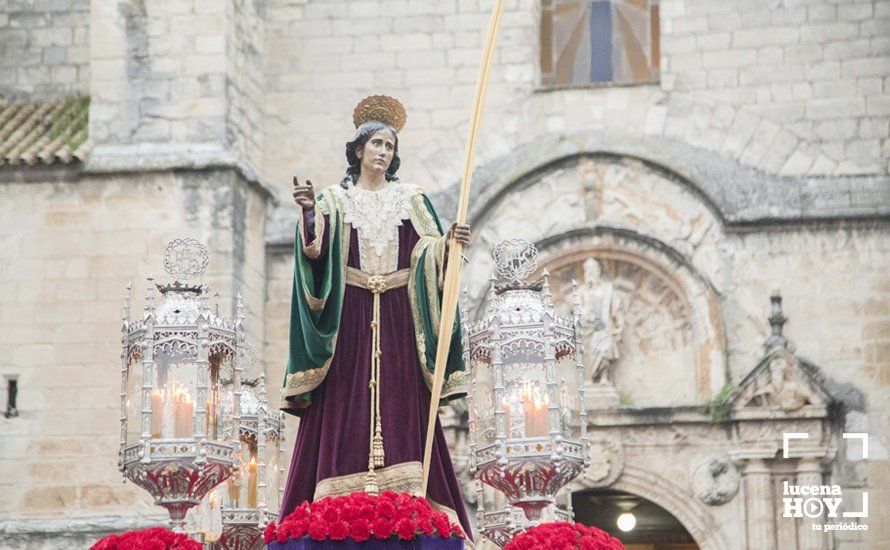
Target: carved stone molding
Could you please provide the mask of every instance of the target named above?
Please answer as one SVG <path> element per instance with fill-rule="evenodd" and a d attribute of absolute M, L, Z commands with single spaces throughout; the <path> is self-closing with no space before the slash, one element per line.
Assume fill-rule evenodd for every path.
<path fill-rule="evenodd" d="M 588 435 L 591 443 L 589 452 L 590 460 L 589 466 L 582 472 L 577 481 L 579 485 L 585 488 L 597 488 L 611 486 L 621 475 L 624 468 L 624 452 L 622 444 L 616 436 L 603 432 L 595 432 Z"/>
<path fill-rule="evenodd" d="M 740 475 L 736 467 L 727 455 L 711 455 L 698 462 L 692 472 L 692 483 L 693 491 L 700 500 L 706 504 L 713 506 L 724 504 L 733 499 L 738 492 Z"/>

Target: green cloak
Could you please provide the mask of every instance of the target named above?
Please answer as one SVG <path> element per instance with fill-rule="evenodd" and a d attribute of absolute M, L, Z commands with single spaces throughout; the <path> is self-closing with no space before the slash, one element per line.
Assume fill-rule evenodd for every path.
<path fill-rule="evenodd" d="M 312 403 L 312 394 L 325 378 L 335 351 L 342 311 L 351 226 L 343 222 L 342 189 L 332 186 L 317 196 L 315 211 L 315 237 L 311 243 L 305 241 L 301 215 L 296 228 L 294 277 L 291 304 L 289 356 L 282 392 L 281 410 L 299 416 Z M 431 388 L 438 338 L 442 287 L 444 279 L 445 241 L 441 225 L 429 200 L 417 186 L 402 184 L 411 195 L 409 202 L 409 218 L 420 239 L 412 251 L 408 289 L 420 368 L 427 385 Z M 441 404 L 466 394 L 465 367 L 462 354 L 460 320 L 458 315 L 454 323 L 443 388 Z M 321 256 L 321 242 L 327 232 L 329 246 L 326 254 Z"/>

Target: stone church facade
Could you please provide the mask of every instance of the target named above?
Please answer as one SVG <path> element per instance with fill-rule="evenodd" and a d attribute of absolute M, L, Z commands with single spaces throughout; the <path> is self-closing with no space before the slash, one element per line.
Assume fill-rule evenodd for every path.
<path fill-rule="evenodd" d="M 481 311 L 492 267 L 491 250 L 503 238 L 533 240 L 561 293 L 576 279 L 591 311 L 588 419 L 592 436 L 591 467 L 572 485 L 576 518 L 593 521 L 598 504 L 620 500 L 659 511 L 683 535 L 672 548 L 735 549 L 870 549 L 890 546 L 887 441 L 890 392 L 890 1 L 814 0 L 670 0 L 610 3 L 509 0 L 503 17 L 477 150 L 469 221 L 475 233 L 463 279 L 474 311 Z M 208 244 L 212 258 L 205 278 L 229 308 L 236 293 L 245 296 L 249 339 L 263 352 L 266 373 L 273 381 L 282 375 L 286 350 L 296 210 L 288 194 L 293 174 L 323 187 L 338 183 L 344 172 L 343 145 L 352 135 L 351 112 L 358 99 L 378 92 L 396 96 L 407 106 L 408 122 L 400 138 L 401 180 L 424 186 L 445 219 L 453 217 L 469 114 L 491 0 L 35 0 L 0 2 L 0 344 L 0 406 L 0 548 L 86 547 L 105 532 L 158 522 L 162 516 L 142 491 L 122 482 L 117 467 L 120 315 L 127 282 L 161 270 L 163 245 L 174 237 L 194 237 Z M 558 82 L 561 69 L 576 79 L 578 66 L 548 65 L 573 45 L 559 10 L 611 15 L 626 57 L 612 72 L 648 70 L 638 82 Z M 786 487 L 834 485 L 843 494 L 837 517 L 783 517 Z M 463 463 L 460 410 L 450 417 L 455 460 Z M 631 15 L 642 5 L 649 7 L 645 40 Z M 647 44 L 645 60 L 636 59 L 629 35 Z M 868 526 L 824 532 L 823 523 Z M 642 539 L 635 548 L 668 548 Z"/>

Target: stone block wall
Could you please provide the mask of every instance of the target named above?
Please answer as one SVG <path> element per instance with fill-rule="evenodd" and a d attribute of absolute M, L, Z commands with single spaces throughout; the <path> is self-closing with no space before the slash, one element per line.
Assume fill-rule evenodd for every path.
<path fill-rule="evenodd" d="M 817 175 L 887 173 L 889 103 L 887 93 L 890 80 L 890 3 L 882 1 L 841 2 L 819 1 L 745 2 L 741 1 L 671 0 L 662 3 L 663 89 L 692 103 L 688 109 L 679 108 L 667 123 L 686 130 L 676 132 L 675 136 L 705 148 L 715 139 L 722 142 L 719 152 L 770 172 Z"/>
<path fill-rule="evenodd" d="M 777 2 L 730 0 L 664 0 L 661 4 L 662 77 L 658 85 L 545 90 L 539 86 L 539 2 L 535 0 L 506 1 L 476 156 L 477 167 L 545 136 L 581 132 L 616 138 L 654 137 L 680 141 L 768 173 L 792 176 L 887 174 L 890 125 L 887 96 L 890 74 L 890 13 L 887 1 L 841 2 L 818 0 Z M 345 164 L 342 145 L 352 136 L 351 110 L 362 97 L 375 93 L 390 93 L 405 103 L 409 119 L 400 141 L 403 178 L 435 191 L 459 182 L 469 115 L 491 0 L 449 0 L 434 2 L 375 0 L 348 3 L 311 0 L 270 1 L 267 34 L 267 155 L 263 170 L 268 180 L 286 192 L 293 174 L 312 177 L 322 187 L 339 181 Z"/>
<path fill-rule="evenodd" d="M 98 144 L 124 144 L 144 142 L 225 142 L 226 82 L 226 52 L 224 47 L 225 5 L 220 2 L 200 2 L 200 12 L 193 0 L 179 2 L 123 3 L 93 2 L 91 13 L 91 92 L 90 136 Z"/>
<path fill-rule="evenodd" d="M 257 169 L 262 166 L 264 141 L 262 132 L 264 84 L 264 62 L 265 48 L 264 37 L 266 21 L 266 0 L 240 0 L 233 2 L 226 2 L 227 22 L 225 42 L 228 70 L 226 95 L 228 99 L 227 118 L 227 139 L 236 154 Z M 219 45 L 219 40 L 207 38 L 201 41 L 209 41 L 208 47 L 215 50 Z"/>
<path fill-rule="evenodd" d="M 141 315 L 147 275 L 153 274 L 159 282 L 169 277 L 163 270 L 164 246 L 175 237 L 193 237 L 210 248 L 210 261 L 204 281 L 221 294 L 220 310 L 231 317 L 238 292 L 245 296 L 247 340 L 259 347 L 264 338 L 265 257 L 264 228 L 267 197 L 230 170 L 211 170 L 204 172 L 165 172 L 142 175 L 83 175 L 79 180 L 0 184 L 0 235 L 0 347 L 10 351 L 0 366 L 0 380 L 17 376 L 19 417 L 0 420 L 0 490 L 5 495 L 0 504 L 0 548 L 22 548 L 23 540 L 35 543 L 26 533 L 43 531 L 48 539 L 91 529 L 94 535 L 77 535 L 95 540 L 103 530 L 121 530 L 132 524 L 134 516 L 158 523 L 158 511 L 144 490 L 124 482 L 117 469 L 120 375 L 120 321 L 128 281 L 133 281 L 133 316 Z M 13 538 L 17 529 L 23 538 Z"/>
<path fill-rule="evenodd" d="M 89 52 L 90 0 L 3 0 L 0 4 L 0 95 L 7 97 L 53 98 L 73 93 L 82 93 L 88 91 L 90 76 Z"/>
<path fill-rule="evenodd" d="M 158 143 L 167 148 L 167 153 L 181 154 L 188 144 L 210 144 L 223 150 L 225 154 L 256 169 L 261 164 L 263 137 L 260 126 L 262 122 L 264 3 L 251 1 L 225 2 L 221 0 L 173 0 L 161 2 L 111 3 L 95 1 L 91 13 L 93 35 L 91 54 L 92 63 L 90 134 L 96 145 L 124 146 L 143 143 Z"/>

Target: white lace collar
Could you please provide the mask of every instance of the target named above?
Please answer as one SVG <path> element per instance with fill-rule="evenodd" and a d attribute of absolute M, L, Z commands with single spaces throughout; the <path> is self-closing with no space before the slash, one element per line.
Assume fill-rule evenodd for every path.
<path fill-rule="evenodd" d="M 404 220 L 410 219 L 410 198 L 417 193 L 417 187 L 409 184 L 391 182 L 377 190 L 368 190 L 351 185 L 347 190 L 337 186 L 337 194 L 341 201 L 345 223 L 349 223 L 358 232 L 362 270 L 373 273 L 385 273 L 397 270 L 398 254 L 398 231 Z"/>

